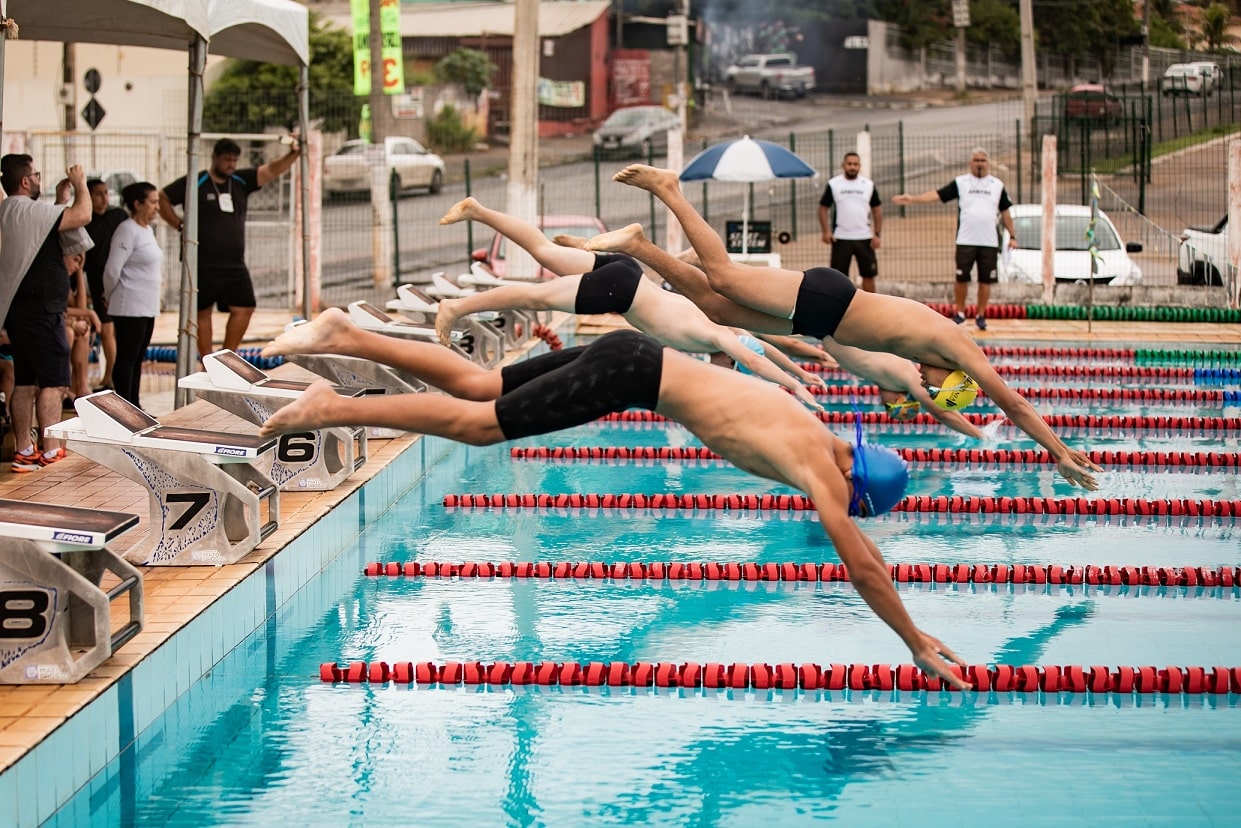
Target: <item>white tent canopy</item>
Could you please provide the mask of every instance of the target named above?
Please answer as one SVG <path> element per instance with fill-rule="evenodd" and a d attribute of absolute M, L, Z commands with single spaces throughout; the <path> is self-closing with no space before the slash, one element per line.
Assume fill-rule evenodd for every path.
<path fill-rule="evenodd" d="M 23 39 L 142 46 L 188 51 L 190 113 L 187 128 L 187 183 L 183 248 L 197 249 L 197 197 L 198 145 L 202 116 L 202 77 L 207 50 L 221 56 L 301 66 L 299 89 L 299 121 L 304 135 L 308 114 L 309 14 L 306 7 L 291 0 L 0 0 L 0 18 L 13 19 Z M 182 291 L 178 332 L 177 379 L 189 374 L 196 328 L 193 297 L 197 289 L 197 256 L 183 256 Z M 302 247 L 304 263 L 309 261 L 309 237 L 305 222 L 308 193 L 308 162 L 305 153 L 301 158 Z M 3 80 L 4 40 L 0 35 L 0 125 L 3 121 Z M 190 393 L 177 389 L 177 405 L 188 402 Z"/>

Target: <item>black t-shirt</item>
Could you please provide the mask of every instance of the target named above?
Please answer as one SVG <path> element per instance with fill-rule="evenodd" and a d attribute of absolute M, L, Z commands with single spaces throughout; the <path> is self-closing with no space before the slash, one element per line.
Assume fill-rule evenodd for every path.
<path fill-rule="evenodd" d="M 245 270 L 245 219 L 249 194 L 259 189 L 256 168 L 236 170 L 225 184 L 217 184 L 206 171 L 200 172 L 198 179 L 198 211 L 199 268 L 215 270 Z M 181 177 L 163 189 L 171 204 L 179 206 L 185 204 L 186 178 Z M 232 213 L 221 209 L 221 196 L 228 196 L 232 203 Z"/>
<path fill-rule="evenodd" d="M 17 311 L 32 313 L 64 313 L 68 306 L 69 284 L 69 275 L 65 265 L 59 235 L 59 228 L 62 217 L 58 216 L 14 295 L 9 313 Z"/>
<path fill-rule="evenodd" d="M 96 246 L 85 254 L 85 271 L 88 278 L 101 280 L 109 256 L 112 237 L 115 231 L 128 217 L 126 211 L 117 207 L 109 207 L 102 213 L 92 213 L 92 219 L 86 227 L 86 231 Z"/>

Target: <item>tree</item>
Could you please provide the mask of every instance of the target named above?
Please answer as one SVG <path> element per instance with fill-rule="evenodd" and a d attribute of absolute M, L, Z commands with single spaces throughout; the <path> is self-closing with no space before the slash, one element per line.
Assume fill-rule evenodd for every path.
<path fill-rule="evenodd" d="M 434 74 L 437 80 L 442 83 L 458 83 L 464 86 L 469 96 L 476 96 L 484 89 L 490 86 L 491 80 L 498 68 L 482 51 L 468 48 L 460 48 L 435 63 Z"/>
<path fill-rule="evenodd" d="M 1020 51 L 1020 25 L 1018 12 L 1013 4 L 1004 0 L 972 0 L 970 7 L 971 24 L 967 31 L 967 39 L 970 43 L 981 46 L 993 46 L 1006 55 L 1017 56 Z"/>
<path fill-rule="evenodd" d="M 296 123 L 299 67 L 230 59 L 220 78 L 211 87 L 204 99 L 204 132 L 259 133 L 270 127 L 291 127 Z M 348 33 L 335 28 L 312 11 L 310 18 L 309 106 L 311 119 L 322 119 L 326 131 L 345 130 L 356 134 L 362 102 L 353 95 L 353 64 L 352 39 Z"/>
<path fill-rule="evenodd" d="M 1121 40 L 1140 36 L 1140 24 L 1134 13 L 1131 0 L 1092 0 L 1078 3 L 1036 5 L 1035 25 L 1040 45 L 1057 53 L 1074 56 L 1093 56 L 1100 60 L 1105 75 L 1111 72 L 1116 47 Z"/>
<path fill-rule="evenodd" d="M 1236 42 L 1237 38 L 1231 35 L 1227 31 L 1231 18 L 1231 9 L 1222 2 L 1214 2 L 1203 11 L 1201 22 L 1201 37 L 1208 51 L 1221 51 L 1223 47 Z"/>
<path fill-rule="evenodd" d="M 950 0 L 875 0 L 875 10 L 881 19 L 900 28 L 901 45 L 908 50 L 916 50 L 947 39 L 952 31 L 952 18 Z"/>

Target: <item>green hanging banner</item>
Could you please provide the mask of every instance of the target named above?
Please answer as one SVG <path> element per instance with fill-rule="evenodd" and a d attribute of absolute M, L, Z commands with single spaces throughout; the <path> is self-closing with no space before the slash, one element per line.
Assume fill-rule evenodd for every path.
<path fill-rule="evenodd" d="M 400 28 L 400 0 L 381 0 L 380 21 L 382 37 L 382 87 L 385 95 L 402 94 L 405 90 Z M 369 96 L 371 85 L 369 35 L 369 0 L 351 0 L 351 10 L 353 26 L 354 61 L 354 95 Z"/>

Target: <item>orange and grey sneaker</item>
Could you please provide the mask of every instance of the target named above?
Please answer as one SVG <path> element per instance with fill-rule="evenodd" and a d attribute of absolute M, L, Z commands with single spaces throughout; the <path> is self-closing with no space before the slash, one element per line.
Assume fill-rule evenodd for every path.
<path fill-rule="evenodd" d="M 43 467 L 41 463 L 42 454 L 36 449 L 32 449 L 31 454 L 23 454 L 19 452 L 14 453 L 11 469 L 12 473 L 26 473 L 38 471 Z"/>
<path fill-rule="evenodd" d="M 63 447 L 50 452 L 41 453 L 38 457 L 38 463 L 44 467 L 51 465 L 64 459 L 68 456 L 66 451 Z"/>

